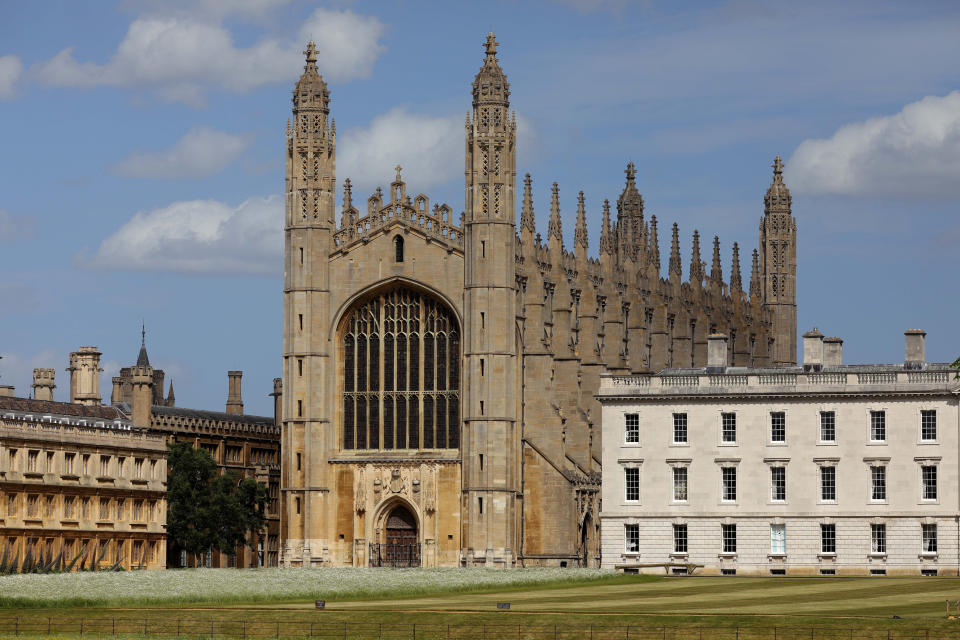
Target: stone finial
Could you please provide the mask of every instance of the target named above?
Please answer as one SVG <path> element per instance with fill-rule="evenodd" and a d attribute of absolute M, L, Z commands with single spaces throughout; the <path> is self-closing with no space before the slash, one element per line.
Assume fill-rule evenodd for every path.
<path fill-rule="evenodd" d="M 764 197 L 764 207 L 765 215 L 776 213 L 780 213 L 791 214 L 792 197 L 789 190 L 783 180 L 783 171 L 784 165 L 779 155 L 777 155 L 772 165 L 773 170 L 773 180 Z"/>
<path fill-rule="evenodd" d="M 175 407 L 175 397 L 173 384 L 171 378 L 169 388 L 166 399 L 166 406 L 171 407 Z"/>
<path fill-rule="evenodd" d="M 316 45 L 312 40 L 308 42 L 306 50 L 303 52 L 306 58 L 307 65 L 315 65 L 317 60 L 316 49 Z"/>
<path fill-rule="evenodd" d="M 682 268 L 679 244 L 679 237 L 678 224 L 674 221 L 672 228 L 671 251 L 668 266 L 668 275 L 672 278 L 682 279 Z"/>
<path fill-rule="evenodd" d="M 657 220 L 655 215 L 652 215 L 650 223 L 650 232 L 648 238 L 649 249 L 648 250 L 647 257 L 650 265 L 654 267 L 657 273 L 659 273 L 661 265 L 660 258 L 659 243 L 657 229 Z"/>
<path fill-rule="evenodd" d="M 484 46 L 486 54 L 482 68 L 475 78 L 473 85 L 473 104 L 474 108 L 485 105 L 508 107 L 510 91 L 506 76 L 500 67 L 496 56 L 498 43 L 492 32 L 487 36 Z M 506 121 L 506 113 L 504 113 L 504 121 Z"/>
<path fill-rule="evenodd" d="M 715 236 L 713 244 L 713 256 L 710 277 L 715 283 L 722 283 L 723 279 L 722 270 L 722 265 L 720 255 L 720 246 L 719 237 Z"/>
<path fill-rule="evenodd" d="M 704 275 L 704 264 L 701 258 L 699 231 L 694 229 L 693 237 L 693 241 L 691 259 L 689 271 L 689 282 L 702 286 Z"/>
<path fill-rule="evenodd" d="M 734 241 L 733 248 L 733 252 L 731 273 L 730 280 L 730 287 L 731 291 L 742 291 L 742 283 L 741 272 L 738 243 Z"/>
<path fill-rule="evenodd" d="M 550 218 L 548 228 L 548 242 L 554 237 L 560 242 L 559 246 L 562 246 L 562 221 L 560 216 L 559 199 L 559 192 L 558 183 L 554 182 L 552 186 L 551 207 Z"/>
<path fill-rule="evenodd" d="M 614 254 L 614 240 L 611 228 L 610 211 L 610 204 L 608 199 L 605 199 L 603 205 L 602 223 L 600 241 L 600 252 L 603 254 Z"/>
<path fill-rule="evenodd" d="M 521 213 L 521 230 L 527 230 L 532 233 L 536 233 L 536 227 L 534 209 L 532 195 L 532 180 L 530 174 L 526 173 L 524 180 L 524 184 L 523 199 Z"/>
<path fill-rule="evenodd" d="M 750 282 L 750 295 L 751 299 L 761 297 L 761 289 L 759 263 L 759 256 L 758 251 L 755 247 L 752 254 L 752 262 Z"/>
<path fill-rule="evenodd" d="M 491 30 L 488 34 L 487 38 L 485 42 L 485 50 L 487 56 L 495 56 L 497 52 L 496 48 L 500 45 L 496 40 L 494 33 Z"/>
<path fill-rule="evenodd" d="M 585 200 L 583 190 L 578 193 L 578 202 L 576 224 L 574 238 L 574 246 L 588 249 L 588 238 L 585 213 Z"/>

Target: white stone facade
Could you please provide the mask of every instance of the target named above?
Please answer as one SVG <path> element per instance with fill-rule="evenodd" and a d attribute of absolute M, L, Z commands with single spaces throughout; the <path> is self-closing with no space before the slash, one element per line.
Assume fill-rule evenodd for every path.
<path fill-rule="evenodd" d="M 654 375 L 604 376 L 599 395 L 603 407 L 602 566 L 647 572 L 774 575 L 957 574 L 960 563 L 958 468 L 960 457 L 958 398 L 960 383 L 946 366 L 910 360 L 909 343 L 916 332 L 908 336 L 908 361 L 903 365 L 875 366 L 822 365 L 822 334 L 805 335 L 807 363 L 803 368 L 750 369 L 714 363 L 704 369 L 666 370 Z"/>

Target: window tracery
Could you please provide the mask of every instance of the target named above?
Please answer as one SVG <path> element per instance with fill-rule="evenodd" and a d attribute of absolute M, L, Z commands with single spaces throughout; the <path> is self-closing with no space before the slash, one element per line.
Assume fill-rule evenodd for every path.
<path fill-rule="evenodd" d="M 355 308 L 345 319 L 342 342 L 343 380 L 342 445 L 344 449 L 434 449 L 459 447 L 459 431 L 460 349 L 457 322 L 447 306 L 427 295 L 402 286 L 387 291 Z"/>

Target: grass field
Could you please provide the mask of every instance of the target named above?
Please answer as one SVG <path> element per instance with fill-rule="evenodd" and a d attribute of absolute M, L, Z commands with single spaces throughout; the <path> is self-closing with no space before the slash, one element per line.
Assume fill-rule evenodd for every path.
<path fill-rule="evenodd" d="M 299 638 L 455 640 L 509 638 L 523 640 L 568 640 L 591 637 L 595 640 L 703 640 L 811 639 L 824 640 L 960 638 L 960 621 L 945 619 L 945 599 L 960 600 L 960 578 L 778 578 L 708 577 L 663 578 L 572 573 L 563 582 L 546 574 L 483 580 L 471 570 L 444 577 L 445 585 L 409 571 L 404 597 L 393 597 L 396 578 L 385 576 L 377 589 L 364 582 L 366 591 L 343 589 L 346 578 L 339 577 L 340 595 L 316 595 L 327 600 L 326 611 L 315 611 L 313 601 L 290 601 L 291 590 L 279 594 L 278 601 L 240 602 L 188 606 L 138 603 L 135 588 L 127 606 L 75 608 L 67 597 L 57 601 L 62 607 L 0 609 L 0 637 L 43 637 L 48 626 L 53 637 L 78 638 L 80 618 L 84 619 L 84 637 L 141 637 L 145 626 L 149 637 L 227 637 L 250 638 Z M 291 580 L 311 577 L 313 586 L 331 578 L 327 570 L 290 571 Z M 235 583 L 237 570 L 206 571 L 225 584 Z M 497 611 L 497 602 L 511 602 L 510 611 Z M 7 598 L 7 584 L 0 578 L 0 589 Z"/>

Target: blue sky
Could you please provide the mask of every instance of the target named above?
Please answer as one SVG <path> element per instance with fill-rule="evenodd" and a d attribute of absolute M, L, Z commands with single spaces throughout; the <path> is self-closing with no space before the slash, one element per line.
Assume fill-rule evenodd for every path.
<path fill-rule="evenodd" d="M 0 381 L 27 395 L 33 367 L 57 368 L 57 399 L 68 398 L 67 354 L 80 345 L 97 345 L 104 354 L 103 396 L 109 397 L 109 377 L 135 360 L 143 319 L 152 362 L 173 378 L 179 406 L 218 409 L 226 402 L 227 369 L 243 369 L 247 412 L 270 414 L 271 379 L 279 374 L 281 341 L 283 133 L 306 39 L 316 39 L 338 129 L 338 182 L 350 176 L 360 198 L 393 178 L 392 166 L 401 163 L 410 188 L 462 210 L 462 124 L 487 31 L 495 30 L 520 124 L 519 171 L 532 173 L 538 226 L 545 232 L 551 182 L 559 182 L 565 234 L 571 243 L 577 191 L 585 191 L 592 253 L 597 250 L 602 200 L 618 197 L 630 159 L 638 166 L 638 186 L 664 230 L 679 222 L 686 275 L 692 231 L 720 236 L 727 275 L 732 241 L 753 250 L 773 156 L 783 155 L 799 231 L 799 326 L 843 337 L 847 363 L 902 361 L 904 329 L 926 328 L 928 360 L 953 360 L 960 352 L 955 336 L 960 236 L 960 6 L 951 2 L 642 2 L 591 0 L 468 3 L 358 2 L 311 3 L 294 0 L 51 2 L 0 2 L 0 327 Z M 669 251 L 669 232 L 661 232 L 661 253 Z"/>

